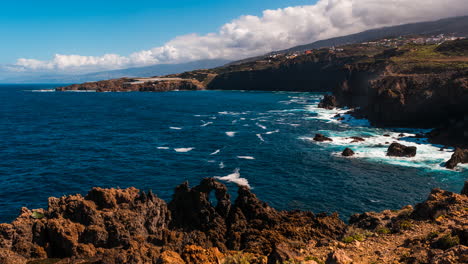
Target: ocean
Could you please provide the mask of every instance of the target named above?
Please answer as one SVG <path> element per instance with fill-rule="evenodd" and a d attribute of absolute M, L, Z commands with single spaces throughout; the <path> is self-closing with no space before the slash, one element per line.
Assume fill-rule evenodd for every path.
<path fill-rule="evenodd" d="M 366 120 L 355 120 L 349 117 L 343 122 L 335 120 L 334 116 L 347 110 L 324 110 L 316 107 L 323 94 L 313 93 L 227 91 L 202 91 L 154 93 L 99 93 L 53 92 L 54 85 L 0 85 L 0 222 L 11 222 L 24 206 L 31 209 L 47 207 L 47 198 L 79 193 L 84 195 L 94 186 L 122 188 L 133 186 L 143 190 L 151 190 L 164 200 L 170 200 L 175 186 L 186 181 L 195 186 L 203 177 L 217 177 L 229 186 L 234 200 L 236 193 L 236 184 L 248 185 L 258 197 L 278 209 L 297 209 L 318 212 L 338 212 L 345 220 L 354 213 L 395 209 L 424 200 L 432 188 L 437 187 L 459 192 L 468 176 L 468 168 L 465 164 L 456 171 L 446 170 L 442 165 L 451 155 L 452 149 L 440 150 L 441 146 L 430 145 L 423 139 L 418 140 L 408 137 L 422 130 L 394 129 L 380 129 L 371 127 Z M 388 144 L 394 141 L 419 147 L 416 158 L 388 158 L 385 154 Z M 332 143 L 316 143 L 312 139 L 317 132 L 333 138 Z M 341 157 L 340 153 L 346 147 L 350 147 L 358 154 L 351 158 Z M 349 136 L 363 136 L 367 141 L 360 143 L 350 143 Z M 405 137 L 399 138 L 399 133 L 405 133 Z"/>

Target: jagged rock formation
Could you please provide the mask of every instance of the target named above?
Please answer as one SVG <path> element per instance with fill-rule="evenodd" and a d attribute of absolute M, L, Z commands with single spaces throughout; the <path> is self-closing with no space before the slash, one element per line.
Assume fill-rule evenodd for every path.
<path fill-rule="evenodd" d="M 409 147 L 398 143 L 392 143 L 389 147 L 387 151 L 387 156 L 402 157 L 412 157 L 416 156 L 417 148 L 413 146 Z"/>
<path fill-rule="evenodd" d="M 445 166 L 450 169 L 454 169 L 459 163 L 468 163 L 468 149 L 466 149 L 456 148 L 456 149 L 450 160 L 446 162 Z"/>
<path fill-rule="evenodd" d="M 48 210 L 30 210 L 23 208 L 19 217 L 10 224 L 0 224 L 0 263 L 10 264 L 25 263 L 33 260 L 37 263 L 158 263 L 184 264 L 287 263 L 325 264 L 342 263 L 413 263 L 448 264 L 467 263 L 468 256 L 468 181 L 460 194 L 434 188 L 427 200 L 413 207 L 408 205 L 400 210 L 386 210 L 380 213 L 374 212 L 353 215 L 346 226 L 335 214 L 330 215 L 296 211 L 277 211 L 262 202 L 245 187 L 239 187 L 237 199 L 232 204 L 226 186 L 212 179 L 206 178 L 197 186 L 191 188 L 185 183 L 177 187 L 172 201 L 167 204 L 151 192 L 146 193 L 133 188 L 123 190 L 94 188 L 84 197 L 77 195 L 49 199 Z M 213 191 L 217 200 L 216 206 L 209 199 Z"/>
<path fill-rule="evenodd" d="M 186 182 L 176 188 L 172 201 L 167 204 L 151 192 L 147 193 L 131 188 L 123 190 L 94 188 L 84 197 L 77 195 L 58 198 L 50 198 L 47 210 L 30 210 L 23 208 L 20 216 L 10 224 L 0 224 L 0 263 L 24 263 L 28 260 L 50 258 L 67 259 L 68 263 L 77 263 L 82 260 L 88 263 L 219 263 L 230 250 L 245 252 L 258 259 L 257 263 L 283 261 L 281 251 L 294 252 L 312 241 L 339 239 L 344 234 L 346 226 L 336 215 L 314 214 L 307 212 L 283 212 L 277 211 L 261 201 L 245 187 L 239 187 L 238 196 L 232 205 L 226 186 L 208 177 L 197 186 L 190 188 Z M 213 205 L 209 199 L 211 191 L 215 193 L 217 204 Z"/>

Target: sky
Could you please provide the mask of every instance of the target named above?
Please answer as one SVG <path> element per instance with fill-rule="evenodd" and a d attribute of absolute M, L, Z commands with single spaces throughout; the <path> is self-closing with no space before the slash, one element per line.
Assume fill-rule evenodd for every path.
<path fill-rule="evenodd" d="M 83 0 L 79 1 L 35 0 L 3 2 L 0 11 L 0 33 L 2 37 L 0 44 L 0 70 L 9 73 L 34 73 L 38 72 L 53 73 L 73 72 L 78 73 L 142 66 L 165 63 L 179 63 L 203 59 L 239 59 L 332 37 L 354 33 L 373 28 L 468 14 L 468 0 L 270 0 L 174 0 L 170 1 L 148 0 Z"/>

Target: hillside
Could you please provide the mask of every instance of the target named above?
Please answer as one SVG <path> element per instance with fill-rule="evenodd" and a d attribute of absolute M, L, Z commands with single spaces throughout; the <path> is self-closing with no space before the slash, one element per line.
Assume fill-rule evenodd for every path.
<path fill-rule="evenodd" d="M 269 54 L 232 62 L 229 64 L 238 64 L 258 60 L 271 54 L 286 53 L 303 52 L 307 50 L 326 48 L 334 46 L 338 46 L 361 43 L 386 38 L 392 38 L 400 36 L 417 35 L 429 35 L 450 34 L 454 34 L 459 36 L 468 37 L 468 16 L 463 16 L 461 17 L 456 17 L 443 19 L 435 21 L 423 22 L 374 29 L 350 35 L 321 40 L 308 44 L 306 44 L 279 51 L 275 51 Z"/>

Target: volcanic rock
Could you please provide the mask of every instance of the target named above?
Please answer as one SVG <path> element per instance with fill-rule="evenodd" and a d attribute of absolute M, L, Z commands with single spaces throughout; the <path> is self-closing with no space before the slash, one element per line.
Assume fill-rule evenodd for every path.
<path fill-rule="evenodd" d="M 322 99 L 318 105 L 319 108 L 323 108 L 331 110 L 337 107 L 337 102 L 335 96 L 331 95 L 325 95 L 323 99 Z"/>
<path fill-rule="evenodd" d="M 417 148 L 413 146 L 409 147 L 398 143 L 392 143 L 389 147 L 387 151 L 387 156 L 404 157 L 414 157 L 416 154 Z"/>
<path fill-rule="evenodd" d="M 454 169 L 459 163 L 468 163 L 468 149 L 466 149 L 456 148 L 455 151 L 451 157 L 449 161 L 446 162 L 445 167 L 450 169 Z"/>
<path fill-rule="evenodd" d="M 231 204 L 230 196 L 225 185 L 209 177 L 201 181 L 200 185 L 190 188 L 188 183 L 181 184 L 175 190 L 172 201 L 167 204 L 151 192 L 142 192 L 134 188 L 122 189 L 111 189 L 93 188 L 86 197 L 75 195 L 58 198 L 50 198 L 48 210 L 42 210 L 44 217 L 34 219 L 32 210 L 23 208 L 19 217 L 10 224 L 0 224 L 0 263 L 25 263 L 29 260 L 51 258 L 65 259 L 66 263 L 79 263 L 70 261 L 80 259 L 89 263 L 222 263 L 227 252 L 243 250 L 255 255 L 266 256 L 273 262 L 289 254 L 288 248 L 303 247 L 310 241 L 317 241 L 321 239 L 336 240 L 344 234 L 346 226 L 337 214 L 329 215 L 325 214 L 317 215 L 308 212 L 290 211 L 277 211 L 261 201 L 246 187 L 240 187 L 235 202 Z M 217 200 L 215 206 L 210 199 L 210 195 L 213 191 Z"/>
<path fill-rule="evenodd" d="M 355 155 L 355 152 L 349 148 L 347 148 L 342 152 L 342 156 L 348 157 L 351 156 Z"/>
<path fill-rule="evenodd" d="M 329 141 L 333 141 L 332 139 L 327 137 L 322 134 L 316 134 L 313 140 L 316 141 L 320 142 Z"/>

